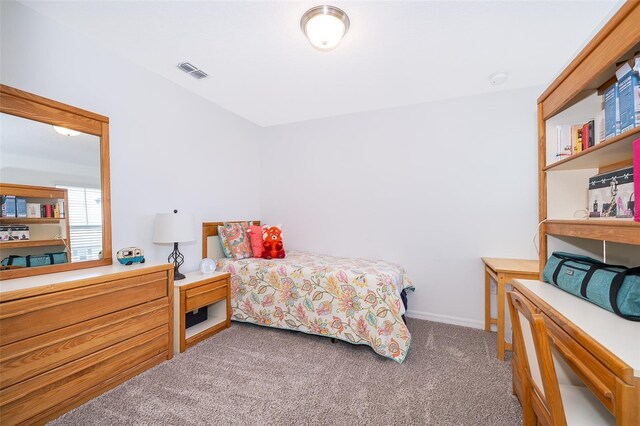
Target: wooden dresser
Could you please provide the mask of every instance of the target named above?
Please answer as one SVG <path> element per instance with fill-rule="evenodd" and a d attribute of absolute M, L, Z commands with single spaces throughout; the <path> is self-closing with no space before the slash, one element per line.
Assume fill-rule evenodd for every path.
<path fill-rule="evenodd" d="M 543 314 L 550 339 L 554 344 L 556 357 L 555 364 L 561 384 L 585 384 L 616 419 L 616 425 L 640 426 L 640 323 L 623 319 L 599 307 L 561 290 L 550 284 L 535 280 L 514 280 L 514 289 L 528 300 Z M 525 393 L 526 386 L 523 380 L 526 376 L 522 370 L 521 357 L 522 351 L 515 345 L 512 359 L 514 392 L 522 403 L 529 398 L 533 404 L 541 404 L 535 392 Z"/>
<path fill-rule="evenodd" d="M 2 281 L 0 285 L 0 425 L 11 425 L 20 423 L 41 424 L 58 416 L 172 356 L 173 330 L 173 264 L 123 266 L 115 265 Z"/>

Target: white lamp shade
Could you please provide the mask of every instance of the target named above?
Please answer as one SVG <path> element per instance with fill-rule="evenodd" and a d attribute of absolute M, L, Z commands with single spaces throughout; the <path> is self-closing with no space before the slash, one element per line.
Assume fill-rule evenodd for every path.
<path fill-rule="evenodd" d="M 177 212 L 179 213 L 165 213 L 157 214 L 155 218 L 154 229 L 154 237 L 153 242 L 161 244 L 165 243 L 188 242 L 195 240 L 194 226 L 194 219 L 192 215 Z"/>

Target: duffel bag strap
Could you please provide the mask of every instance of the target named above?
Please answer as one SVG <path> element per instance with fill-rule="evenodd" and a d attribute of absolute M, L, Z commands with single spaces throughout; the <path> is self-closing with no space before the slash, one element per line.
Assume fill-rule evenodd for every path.
<path fill-rule="evenodd" d="M 603 264 L 593 264 L 589 269 L 585 275 L 581 284 L 581 287 L 580 292 L 581 296 L 588 299 L 587 294 L 587 290 L 589 282 L 594 273 L 598 270 L 604 268 Z"/>
<path fill-rule="evenodd" d="M 636 321 L 640 321 L 640 316 L 636 316 L 626 315 L 622 314 L 618 307 L 617 300 L 618 293 L 627 275 L 636 275 L 640 276 L 640 267 L 636 267 L 619 272 L 612 281 L 610 288 L 609 298 L 611 306 L 614 312 L 619 316 L 629 320 Z"/>
<path fill-rule="evenodd" d="M 48 253 L 46 254 L 49 258 L 51 266 L 52 265 L 54 264 L 54 257 L 52 253 Z"/>
<path fill-rule="evenodd" d="M 558 282 L 558 278 L 560 271 L 562 267 L 567 261 L 572 260 L 569 258 L 565 258 L 563 257 L 557 265 L 552 277 L 552 284 L 558 286 L 559 286 Z"/>
<path fill-rule="evenodd" d="M 12 266 L 14 261 L 14 259 L 15 259 L 21 256 L 14 255 L 10 255 L 8 258 L 8 261 L 7 266 Z"/>
<path fill-rule="evenodd" d="M 31 255 L 28 255 L 25 257 L 26 261 L 26 267 L 31 267 Z"/>

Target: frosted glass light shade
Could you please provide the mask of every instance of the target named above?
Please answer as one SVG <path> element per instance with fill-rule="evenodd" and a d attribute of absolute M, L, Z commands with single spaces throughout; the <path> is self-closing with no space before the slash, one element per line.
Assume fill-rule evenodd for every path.
<path fill-rule="evenodd" d="M 313 46 L 320 50 L 326 51 L 334 49 L 340 42 L 348 30 L 350 23 L 348 16 L 342 10 L 332 6 L 324 6 L 313 7 L 305 13 L 301 20 L 301 28 Z"/>
<path fill-rule="evenodd" d="M 195 240 L 194 225 L 194 220 L 193 215 L 181 213 L 163 213 L 155 215 L 154 232 L 153 242 L 162 244 L 165 243 L 188 242 Z"/>
<path fill-rule="evenodd" d="M 53 125 L 54 130 L 58 133 L 65 136 L 76 136 L 80 134 L 81 132 L 70 129 L 64 127 Z"/>

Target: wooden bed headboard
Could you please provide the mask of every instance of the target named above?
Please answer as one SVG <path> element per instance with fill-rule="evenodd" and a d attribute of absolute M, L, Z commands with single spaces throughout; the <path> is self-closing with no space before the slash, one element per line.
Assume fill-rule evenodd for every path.
<path fill-rule="evenodd" d="M 245 221 L 227 221 L 225 222 L 203 222 L 202 227 L 202 257 L 203 259 L 208 257 L 208 247 L 209 237 L 218 237 L 218 226 L 224 225 L 224 223 L 241 222 L 247 222 Z M 251 224 L 259 226 L 261 221 L 253 220 L 255 221 L 249 221 Z"/>

